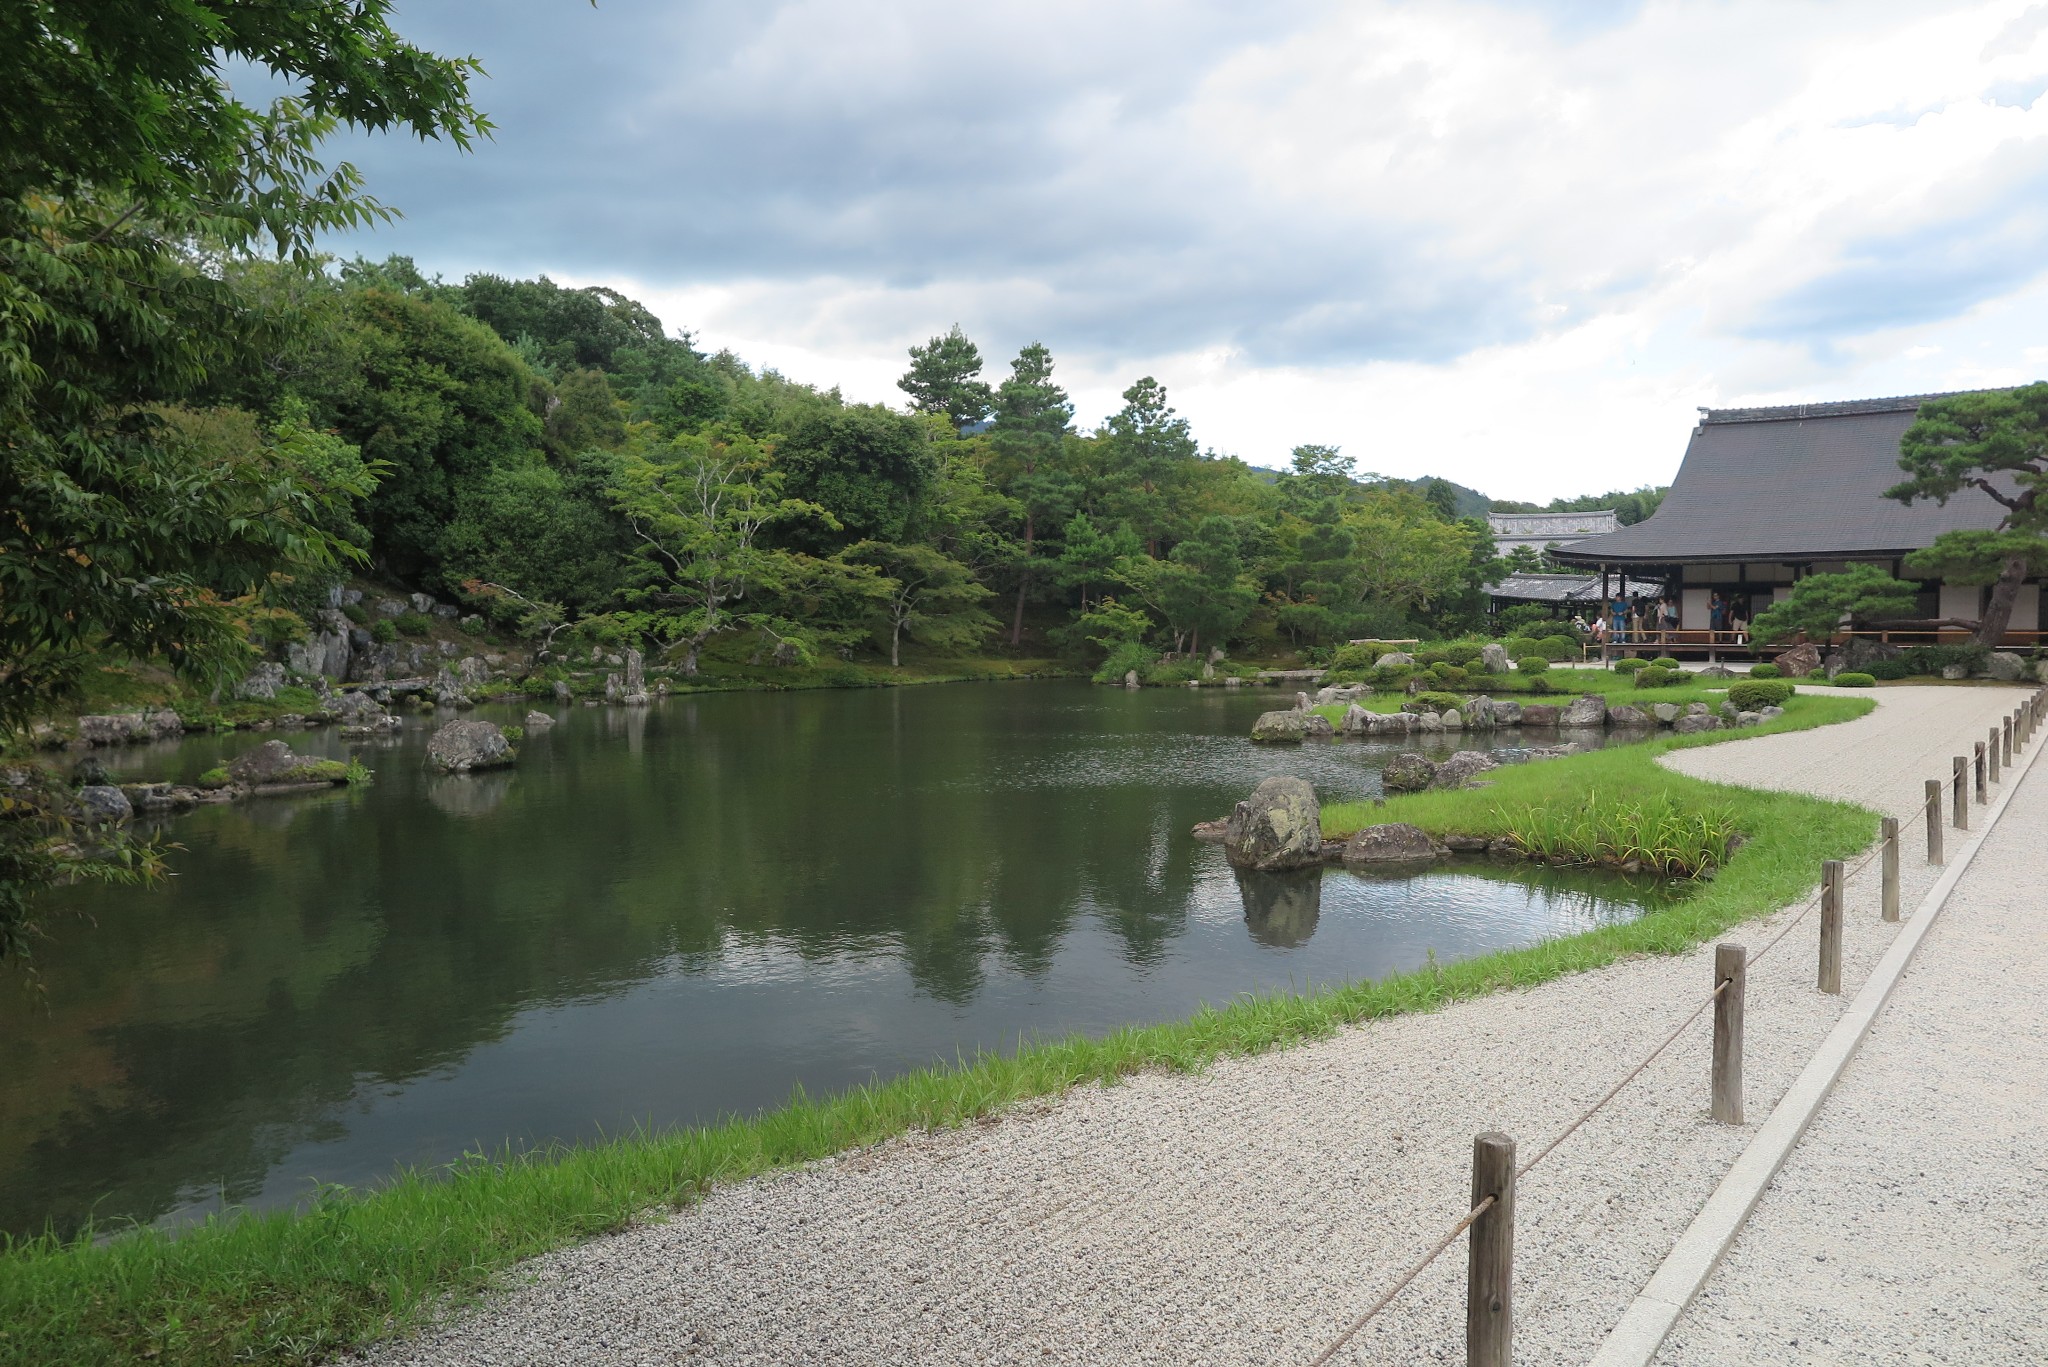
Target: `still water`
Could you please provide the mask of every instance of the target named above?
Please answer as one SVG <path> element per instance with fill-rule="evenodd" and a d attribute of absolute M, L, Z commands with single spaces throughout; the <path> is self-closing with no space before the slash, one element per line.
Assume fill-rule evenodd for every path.
<path fill-rule="evenodd" d="M 1472 862 L 1411 878 L 1239 876 L 1188 832 L 1276 773 L 1307 776 L 1325 800 L 1377 795 L 1379 769 L 1397 747 L 1350 742 L 1269 749 L 1244 738 L 1274 692 L 1107 689 L 1050 682 L 676 698 L 644 710 L 564 709 L 554 730 L 530 734 L 516 771 L 435 777 L 420 766 L 428 723 L 362 754 L 377 774 L 369 788 L 203 810 L 168 822 L 175 878 L 155 890 L 65 889 L 45 906 L 56 940 L 38 951 L 46 999 L 0 998 L 0 1229 L 75 1228 L 81 1220 L 178 1220 L 226 1204 L 288 1203 L 319 1182 L 373 1182 L 399 1164 L 440 1164 L 473 1150 L 577 1140 L 752 1111 L 782 1100 L 1040 1036 L 1176 1018 L 1243 993 L 1377 975 L 1629 919 L 1668 893 L 1614 879 Z M 257 740 L 243 734 L 109 756 L 135 776 L 190 778 Z M 300 752 L 345 756 L 338 734 L 292 736 Z"/>

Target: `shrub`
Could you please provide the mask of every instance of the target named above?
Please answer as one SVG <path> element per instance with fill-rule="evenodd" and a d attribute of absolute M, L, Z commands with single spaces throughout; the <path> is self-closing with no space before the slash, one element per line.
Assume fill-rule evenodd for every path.
<path fill-rule="evenodd" d="M 1794 694 L 1795 687 L 1791 682 L 1780 679 L 1752 679 L 1731 684 L 1727 694 L 1728 701 L 1740 711 L 1758 711 L 1767 706 L 1780 706 Z"/>
<path fill-rule="evenodd" d="M 359 760 L 352 759 L 347 763 L 344 773 L 344 781 L 350 786 L 365 786 L 372 780 L 373 772 Z"/>
<path fill-rule="evenodd" d="M 1677 670 L 1681 668 L 1680 663 L 1675 657 L 1656 657 L 1651 663 L 1669 670 Z"/>
<path fill-rule="evenodd" d="M 472 636 L 479 637 L 483 636 L 488 628 L 488 624 L 485 618 L 478 613 L 462 619 L 459 629 Z"/>
<path fill-rule="evenodd" d="M 1404 710 L 1440 713 L 1447 710 L 1462 708 L 1465 700 L 1459 695 L 1453 693 L 1440 691 L 1429 691 L 1418 694 L 1405 706 Z"/>
<path fill-rule="evenodd" d="M 1549 659 L 1538 653 L 1517 659 L 1516 668 L 1524 674 L 1532 676 L 1540 675 L 1552 667 Z"/>
<path fill-rule="evenodd" d="M 198 785 L 203 788 L 212 789 L 226 787 L 230 781 L 229 775 L 225 766 L 214 766 L 201 774 L 198 779 Z"/>
<path fill-rule="evenodd" d="M 1403 690 L 1416 673 L 1415 666 L 1391 665 L 1370 669 L 1366 675 L 1366 682 L 1377 691 L 1393 692 Z"/>
<path fill-rule="evenodd" d="M 1155 685 L 1185 684 L 1202 678 L 1203 661 L 1182 659 L 1169 662 L 1160 662 L 1140 671 L 1141 680 L 1145 683 Z"/>
<path fill-rule="evenodd" d="M 1637 657 L 1624 657 L 1613 662 L 1612 668 L 1615 672 L 1628 673 L 1635 673 L 1643 670 L 1649 666 L 1649 662 Z"/>
<path fill-rule="evenodd" d="M 1862 688 L 1875 686 L 1876 678 L 1871 673 L 1858 671 L 1847 671 L 1839 674 L 1832 681 L 1836 686 L 1843 687 Z"/>
<path fill-rule="evenodd" d="M 1548 695 L 1560 691 L 1560 687 L 1541 675 L 1530 675 L 1527 681 L 1527 690 L 1530 694 L 1539 695 Z"/>
<path fill-rule="evenodd" d="M 1470 665 L 1481 656 L 1483 645 L 1472 642 L 1456 642 L 1445 647 L 1445 655 L 1450 664 L 1462 667 Z"/>
<path fill-rule="evenodd" d="M 369 614 L 359 603 L 343 604 L 340 610 L 344 617 L 352 623 L 359 626 L 369 623 Z"/>
<path fill-rule="evenodd" d="M 1672 876 L 1697 877 L 1724 861 L 1740 827 L 1733 807 L 1723 806 L 1700 812 L 1681 811 L 1668 796 L 1658 795 L 1634 803 L 1590 792 L 1576 806 L 1554 803 L 1513 812 L 1497 808 L 1497 817 L 1508 830 L 1508 838 L 1526 855 L 1553 863 L 1640 865 Z"/>
<path fill-rule="evenodd" d="M 372 640 L 380 644 L 388 644 L 394 642 L 397 638 L 398 633 L 397 628 L 390 619 L 378 619 L 371 628 Z"/>
<path fill-rule="evenodd" d="M 1767 662 L 1755 664 L 1750 671 L 1750 678 L 1755 679 L 1769 679 L 1780 678 L 1782 671 L 1777 665 Z"/>
<path fill-rule="evenodd" d="M 1503 645 L 1510 659 L 1518 660 L 1526 657 L 1540 654 L 1541 648 L 1538 640 L 1527 637 L 1514 637 L 1505 641 Z"/>
<path fill-rule="evenodd" d="M 418 612 L 408 611 L 396 618 L 395 623 L 398 632 L 410 638 L 416 638 L 426 635 L 431 631 L 432 619 L 426 615 Z"/>
<path fill-rule="evenodd" d="M 1375 667 L 1380 654 L 1386 653 L 1382 647 L 1346 644 L 1335 649 L 1331 654 L 1330 667 L 1335 670 L 1369 670 Z"/>
<path fill-rule="evenodd" d="M 1867 666 L 1866 671 L 1878 680 L 1901 680 L 1910 676 L 1910 669 L 1904 660 L 1893 659 L 1874 661 Z M 1753 669 L 1752 676 L 1757 672 Z"/>
<path fill-rule="evenodd" d="M 525 734 L 523 726 L 514 724 L 504 726 L 499 729 L 508 743 L 517 744 L 524 740 Z"/>
<path fill-rule="evenodd" d="M 1912 675 L 1939 675 L 1946 667 L 1959 666 L 1973 674 L 1983 670 L 1988 663 L 1989 648 L 1974 644 L 1918 646 L 1907 647 L 1903 652 L 1901 658 Z"/>
<path fill-rule="evenodd" d="M 1413 651 L 1413 656 L 1419 666 L 1432 667 L 1437 665 L 1450 663 L 1447 651 L 1438 647 Z"/>
<path fill-rule="evenodd" d="M 1634 682 L 1639 688 L 1657 688 L 1678 685 L 1688 677 L 1683 670 L 1668 669 L 1660 665 L 1650 664 L 1635 673 Z"/>
<path fill-rule="evenodd" d="M 1438 682 L 1451 687 L 1462 687 L 1468 682 L 1469 672 L 1461 666 L 1446 663 L 1433 666 L 1429 673 Z"/>
<path fill-rule="evenodd" d="M 1571 637 L 1563 635 L 1553 635 L 1542 639 L 1539 643 L 1539 653 L 1553 662 L 1575 659 L 1579 653 L 1578 643 Z"/>
<path fill-rule="evenodd" d="M 1126 641 L 1120 643 L 1110 650 L 1106 659 L 1092 677 L 1095 682 L 1105 684 L 1121 684 L 1129 671 L 1136 670 L 1141 678 L 1157 663 L 1157 653 L 1139 643 Z"/>

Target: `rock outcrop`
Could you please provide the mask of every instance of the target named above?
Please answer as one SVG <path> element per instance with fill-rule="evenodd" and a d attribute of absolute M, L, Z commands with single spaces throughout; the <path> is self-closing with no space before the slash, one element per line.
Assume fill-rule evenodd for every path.
<path fill-rule="evenodd" d="M 1444 852 L 1421 828 L 1407 823 L 1386 823 L 1362 828 L 1353 834 L 1343 845 L 1342 858 L 1346 864 L 1413 863 L 1433 860 Z"/>
<path fill-rule="evenodd" d="M 1383 790 L 1390 793 L 1417 792 L 1429 788 L 1435 780 L 1437 769 L 1435 763 L 1419 753 L 1408 752 L 1396 755 L 1388 762 L 1381 775 Z"/>
<path fill-rule="evenodd" d="M 437 768 L 450 773 L 462 773 L 513 764 L 516 756 L 500 728 L 489 722 L 478 720 L 457 720 L 440 727 L 428 741 L 427 760 Z"/>
<path fill-rule="evenodd" d="M 1585 695 L 1567 705 L 1559 715 L 1558 724 L 1563 727 L 1588 727 L 1605 725 L 1607 718 L 1607 708 L 1604 698 L 1597 695 Z"/>
<path fill-rule="evenodd" d="M 1811 643 L 1802 643 L 1778 655 L 1773 662 L 1780 670 L 1783 676 L 1789 678 L 1805 677 L 1821 669 L 1822 659 L 1819 649 Z"/>
<path fill-rule="evenodd" d="M 175 738 L 183 734 L 183 724 L 176 712 L 166 709 L 131 713 L 81 716 L 78 720 L 79 738 L 86 743 L 97 746 L 128 744 Z"/>
<path fill-rule="evenodd" d="M 2026 672 L 2026 661 L 2015 653 L 2004 651 L 1992 651 L 1988 657 L 1986 670 L 1992 679 L 2013 683 L 2023 678 Z"/>
<path fill-rule="evenodd" d="M 76 795 L 77 808 L 80 819 L 89 823 L 103 824 L 127 821 L 133 816 L 133 808 L 129 798 L 120 787 L 109 785 L 88 785 L 78 789 Z"/>
<path fill-rule="evenodd" d="M 1251 734 L 1251 739 L 1258 742 L 1299 742 L 1305 738 L 1306 731 L 1304 719 L 1308 714 L 1290 709 L 1289 711 L 1270 711 L 1262 714 L 1254 723 Z"/>
<path fill-rule="evenodd" d="M 1321 862 L 1320 807 L 1313 787 L 1305 780 L 1293 777 L 1274 777 L 1261 782 L 1249 798 L 1239 803 L 1229 819 L 1223 841 L 1228 862 L 1239 868 L 1270 872 L 1307 867 Z"/>
<path fill-rule="evenodd" d="M 1477 751 L 1459 751 L 1437 764 L 1431 786 L 1440 789 L 1455 789 L 1471 786 L 1476 775 L 1498 768 L 1498 763 L 1491 755 Z"/>
<path fill-rule="evenodd" d="M 1505 674 L 1511 665 L 1504 645 L 1494 641 L 1482 647 L 1479 662 L 1484 671 L 1491 674 Z"/>

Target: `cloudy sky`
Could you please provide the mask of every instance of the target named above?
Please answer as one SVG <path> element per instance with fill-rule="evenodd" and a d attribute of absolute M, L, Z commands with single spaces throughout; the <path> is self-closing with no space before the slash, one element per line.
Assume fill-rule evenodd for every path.
<path fill-rule="evenodd" d="M 1276 466 L 1298 442 L 1338 443 L 1368 471 L 1447 476 L 1501 497 L 1542 498 L 1669 480 L 1699 405 L 1821 400 L 2015 383 L 2048 375 L 2048 4 L 1798 0 L 1168 3 L 827 0 L 708 4 L 660 0 L 398 0 L 399 31 L 443 53 L 477 55 L 490 73 L 475 92 L 499 131 L 471 155 L 394 138 L 341 144 L 404 221 L 330 244 L 344 253 L 406 253 L 453 280 L 480 269 L 622 288 L 699 341 L 865 400 L 897 402 L 905 348 L 959 321 L 999 372 L 1032 339 L 1051 347 L 1085 426 L 1100 421 L 1135 377 L 1156 374 L 1206 446 Z"/>

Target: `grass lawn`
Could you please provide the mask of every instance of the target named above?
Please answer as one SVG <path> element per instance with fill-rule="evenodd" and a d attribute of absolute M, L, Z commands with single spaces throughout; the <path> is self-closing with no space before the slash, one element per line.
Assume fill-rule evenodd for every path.
<path fill-rule="evenodd" d="M 1501 811 L 1596 789 L 1619 796 L 1662 794 L 1681 807 L 1728 806 L 1750 839 L 1710 883 L 1631 923 L 1383 979 L 1236 1000 L 1177 1023 L 1053 1040 L 816 1099 L 801 1096 L 769 1115 L 533 1156 L 400 1174 L 377 1191 L 332 1191 L 307 1212 L 225 1216 L 173 1236 L 144 1230 L 101 1241 L 28 1241 L 0 1251 L 0 1364 L 309 1363 L 400 1329 L 437 1305 L 474 1296 L 515 1262 L 692 1202 L 710 1187 L 917 1130 L 958 1126 L 1025 1100 L 1154 1068 L 1192 1072 L 1225 1055 L 1256 1053 L 1326 1036 L 1347 1025 L 1595 968 L 1634 953 L 1677 953 L 1789 902 L 1815 885 L 1821 860 L 1851 856 L 1874 837 L 1875 814 L 1846 804 L 1709 784 L 1659 769 L 1653 761 L 1667 750 L 1843 721 L 1870 710 L 1869 699 L 1801 696 L 1765 727 L 1674 737 L 1497 771 L 1489 789 L 1399 797 L 1384 808 L 1350 804 L 1325 809 L 1325 830 L 1339 836 L 1369 821 L 1408 820 L 1438 833 L 1504 830 Z M 1660 698 L 1687 699 L 1684 690 L 1655 690 Z"/>

